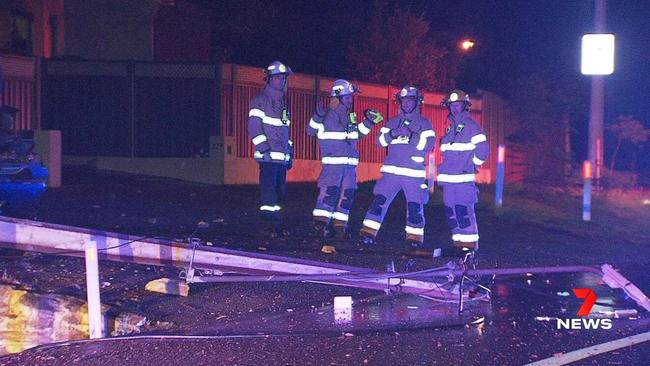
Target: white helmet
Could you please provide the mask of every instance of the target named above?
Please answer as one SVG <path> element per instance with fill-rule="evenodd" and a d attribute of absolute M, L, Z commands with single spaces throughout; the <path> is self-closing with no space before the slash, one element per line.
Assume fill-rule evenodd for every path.
<path fill-rule="evenodd" d="M 283 74 L 290 75 L 293 73 L 291 69 L 280 61 L 274 61 L 265 69 L 265 73 L 270 76 L 274 75 Z"/>
<path fill-rule="evenodd" d="M 359 91 L 353 84 L 346 80 L 342 79 L 339 79 L 334 81 L 332 88 L 331 87 L 330 97 L 338 97 L 353 94 L 359 92 Z"/>

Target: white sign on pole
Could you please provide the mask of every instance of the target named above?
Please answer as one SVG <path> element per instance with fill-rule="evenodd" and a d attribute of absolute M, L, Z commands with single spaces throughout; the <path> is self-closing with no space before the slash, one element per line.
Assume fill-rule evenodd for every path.
<path fill-rule="evenodd" d="M 615 38 L 614 34 L 585 34 L 582 38 L 581 71 L 583 75 L 611 75 L 614 71 L 614 60 Z"/>

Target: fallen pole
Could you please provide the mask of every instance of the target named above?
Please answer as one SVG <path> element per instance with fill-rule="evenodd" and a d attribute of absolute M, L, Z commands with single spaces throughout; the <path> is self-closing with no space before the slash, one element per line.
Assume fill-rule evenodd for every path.
<path fill-rule="evenodd" d="M 602 277 L 603 272 L 594 267 L 586 266 L 562 266 L 560 267 L 536 267 L 480 269 L 463 271 L 459 269 L 452 269 L 445 267 L 440 267 L 416 272 L 396 273 L 388 272 L 356 273 L 327 274 L 323 275 L 254 275 L 242 276 L 238 275 L 218 276 L 200 276 L 192 278 L 189 282 L 194 283 L 206 283 L 215 282 L 222 283 L 245 282 L 304 282 L 338 280 L 356 281 L 372 278 L 390 279 L 397 280 L 407 278 L 447 278 L 450 276 L 459 276 L 464 274 L 472 276 L 513 275 L 562 273 L 577 273 L 581 272 L 592 273 Z"/>
<path fill-rule="evenodd" d="M 581 272 L 592 273 L 602 277 L 603 273 L 602 271 L 594 267 L 588 266 L 559 266 L 555 267 L 531 267 L 509 268 L 478 269 L 466 271 L 468 275 L 484 276 L 488 275 L 505 275 L 538 274 L 565 273 L 576 273 Z"/>
<path fill-rule="evenodd" d="M 144 264 L 179 267 L 184 269 L 209 270 L 217 274 L 233 273 L 243 275 L 251 281 L 251 275 L 264 276 L 282 280 L 284 275 L 303 275 L 297 280 L 350 287 L 399 292 L 425 296 L 442 300 L 456 300 L 458 295 L 443 287 L 451 282 L 449 278 L 465 275 L 473 276 L 585 272 L 597 274 L 610 288 L 620 288 L 633 298 L 639 305 L 650 311 L 650 300 L 638 288 L 607 264 L 599 269 L 587 266 L 472 269 L 465 272 L 459 269 L 443 267 L 408 273 L 381 272 L 369 269 L 301 259 L 246 252 L 216 247 L 199 247 L 186 243 L 135 237 L 121 234 L 5 217 L 0 216 L 0 247 L 80 257 L 85 255 L 86 243 L 92 241 L 96 243 L 99 259 Z M 229 280 L 219 281 L 218 277 L 203 277 L 190 275 L 187 282 L 236 282 L 232 276 L 224 276 Z M 444 279 L 438 283 L 434 279 Z"/>
<path fill-rule="evenodd" d="M 368 274 L 373 275 L 380 273 L 369 269 L 301 259 L 246 252 L 222 248 L 201 246 L 193 250 L 193 246 L 187 243 L 142 238 L 121 234 L 5 217 L 0 217 L 0 246 L 8 248 L 72 256 L 84 256 L 85 242 L 92 241 L 97 243 L 100 259 L 143 264 L 188 268 L 191 260 L 194 268 L 200 270 L 211 270 L 217 273 L 231 273 L 255 275 L 302 274 L 306 275 L 347 274 Z M 400 292 L 445 299 L 456 298 L 452 293 L 441 288 L 439 283 L 405 278 L 398 281 L 392 281 L 379 277 L 360 280 L 333 279 L 326 281 L 314 281 L 321 283 L 351 287 Z"/>

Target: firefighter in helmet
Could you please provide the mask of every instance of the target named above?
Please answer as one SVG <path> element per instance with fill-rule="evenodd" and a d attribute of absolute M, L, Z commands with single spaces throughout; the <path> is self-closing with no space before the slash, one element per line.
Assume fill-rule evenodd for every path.
<path fill-rule="evenodd" d="M 477 122 L 471 118 L 469 112 L 471 104 L 469 95 L 458 89 L 454 89 L 442 99 L 441 104 L 447 107 L 449 112 L 448 117 L 449 125 L 446 130 L 446 134 L 441 140 L 440 150 L 442 154 L 443 160 L 438 169 L 437 181 L 443 190 L 443 201 L 448 224 L 450 228 L 453 245 L 451 253 L 465 259 L 471 258 L 478 249 L 479 235 L 475 211 L 475 205 L 478 200 L 478 190 L 476 184 L 476 175 L 481 165 L 488 159 L 489 147 L 485 133 Z"/>
<path fill-rule="evenodd" d="M 396 98 L 400 106 L 399 114 L 389 119 L 385 126 L 381 128 L 378 143 L 382 148 L 388 148 L 388 153 L 381 168 L 382 177 L 374 187 L 374 199 L 366 214 L 361 231 L 361 242 L 366 245 L 373 244 L 389 207 L 394 198 L 400 191 L 404 192 L 407 207 L 405 231 L 406 241 L 412 249 L 416 249 L 423 243 L 425 222 L 424 207 L 429 198 L 425 175 L 428 154 L 432 151 L 435 145 L 435 134 L 430 120 L 421 115 L 421 106 L 423 102 L 423 96 L 417 88 L 412 86 L 406 86 L 397 93 Z"/>
<path fill-rule="evenodd" d="M 313 214 L 314 228 L 318 234 L 327 237 L 334 235 L 340 238 L 349 238 L 347 228 L 349 213 L 352 206 L 357 185 L 356 180 L 356 168 L 359 163 L 359 154 L 356 146 L 358 141 L 369 134 L 373 126 L 383 120 L 383 116 L 378 112 L 368 109 L 364 113 L 364 120 L 359 122 L 353 108 L 354 97 L 358 90 L 355 85 L 346 80 L 339 79 L 334 82 L 331 88 L 329 108 L 325 109 L 320 102 L 307 127 L 307 134 L 317 137 L 319 143 L 322 167 L 318 181 L 319 193 Z"/>
<path fill-rule="evenodd" d="M 287 93 L 288 77 L 292 74 L 292 70 L 286 65 L 279 61 L 273 61 L 264 71 L 266 75 L 266 84 L 263 90 L 251 100 L 248 118 L 248 134 L 254 146 L 254 158 L 259 163 L 260 209 L 261 218 L 264 223 L 263 232 L 271 237 L 284 236 L 288 235 L 288 231 L 281 224 L 281 212 L 286 190 L 286 178 L 287 170 L 291 168 L 293 150 L 290 135 L 291 116 L 287 99 Z"/>

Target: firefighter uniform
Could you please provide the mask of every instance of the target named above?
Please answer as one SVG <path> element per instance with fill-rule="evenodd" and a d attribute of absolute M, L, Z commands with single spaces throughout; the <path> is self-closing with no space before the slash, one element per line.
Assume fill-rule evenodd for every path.
<path fill-rule="evenodd" d="M 286 78 L 284 86 L 280 88 L 274 87 L 270 84 L 270 78 L 276 75 L 284 75 L 288 77 L 292 72 L 289 67 L 276 60 L 265 69 L 267 76 L 267 83 L 264 89 L 251 100 L 248 118 L 248 134 L 254 146 L 254 158 L 259 164 L 260 204 L 260 211 L 262 220 L 269 224 L 270 228 L 280 235 L 280 213 L 285 195 L 286 176 L 287 168 L 291 166 L 292 152 L 292 143 L 289 137 L 291 120 L 286 99 Z"/>
<path fill-rule="evenodd" d="M 370 133 L 373 125 L 382 116 L 372 110 L 373 116 L 366 111 L 364 121 L 358 124 L 356 115 L 352 110 L 352 105 L 341 102 L 334 108 L 328 108 L 323 117 L 314 112 L 307 127 L 307 135 L 318 137 L 322 167 L 318 181 L 319 193 L 313 215 L 314 223 L 317 230 L 326 230 L 331 225 L 336 233 L 347 233 L 347 225 L 357 186 L 356 179 L 356 167 L 359 163 L 359 154 L 356 147 L 358 141 Z M 346 96 L 353 96 L 357 91 L 354 85 L 345 80 L 335 80 L 330 94 L 330 98 L 342 98 Z"/>
<path fill-rule="evenodd" d="M 389 206 L 399 191 L 403 191 L 406 199 L 407 205 L 405 233 L 407 241 L 416 246 L 423 242 L 425 222 L 424 211 L 424 205 L 428 202 L 429 196 L 426 181 L 426 163 L 428 155 L 433 149 L 435 144 L 435 133 L 432 128 L 432 122 L 421 115 L 420 106 L 423 101 L 421 93 L 414 87 L 406 86 L 396 95 L 400 103 L 400 114 L 390 119 L 380 131 L 378 143 L 382 148 L 388 148 L 388 153 L 381 168 L 382 177 L 374 187 L 374 199 L 366 214 L 361 231 L 362 241 L 366 244 L 372 244 L 380 228 Z M 410 107 L 405 109 L 404 102 L 408 98 L 412 99 Z"/>
<path fill-rule="evenodd" d="M 470 101 L 468 95 L 461 90 L 456 89 L 443 99 L 442 104 L 449 107 L 450 113 L 448 118 L 449 124 L 445 135 L 442 139 L 440 148 L 443 160 L 438 170 L 437 180 L 443 191 L 443 200 L 447 220 L 455 247 L 477 250 L 478 246 L 479 235 L 475 212 L 475 205 L 478 200 L 478 190 L 475 183 L 479 167 L 488 159 L 489 147 L 486 136 L 479 124 L 470 117 L 469 112 Z M 454 111 L 453 102 L 462 107 Z"/>

